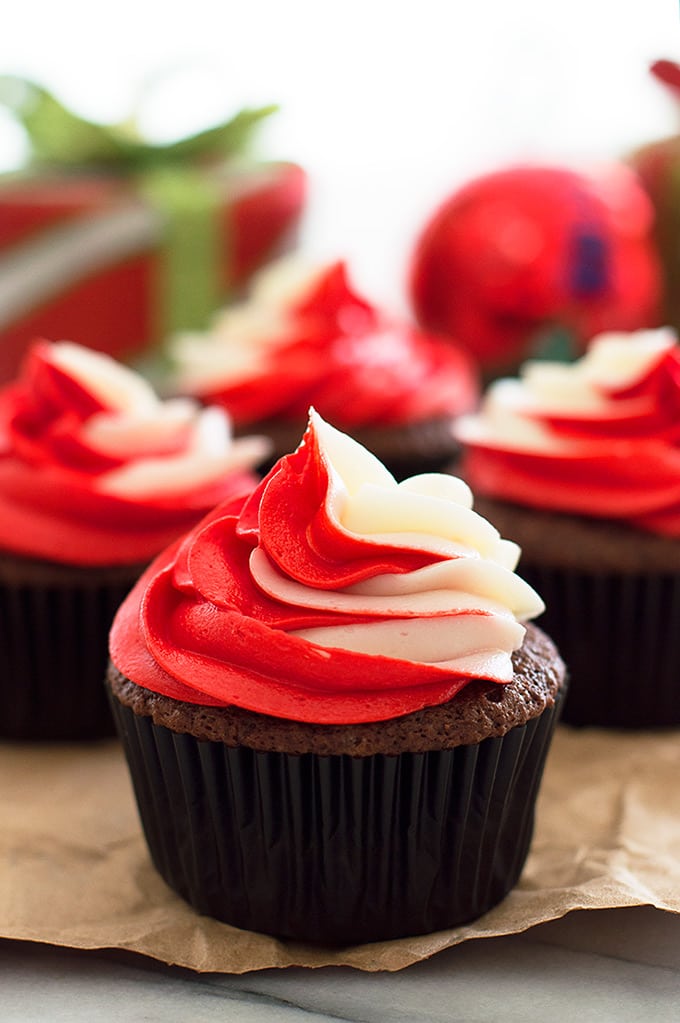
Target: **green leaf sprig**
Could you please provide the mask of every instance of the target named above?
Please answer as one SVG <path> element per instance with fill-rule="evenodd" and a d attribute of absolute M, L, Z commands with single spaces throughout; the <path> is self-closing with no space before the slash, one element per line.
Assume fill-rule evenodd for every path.
<path fill-rule="evenodd" d="M 0 76 L 0 102 L 23 126 L 30 139 L 32 163 L 37 167 L 56 166 L 72 168 L 84 165 L 137 173 L 164 166 L 193 163 L 204 158 L 222 159 L 242 152 L 247 146 L 255 127 L 279 108 L 275 105 L 243 109 L 229 120 L 208 129 L 167 144 L 152 144 L 136 137 L 127 124 L 106 125 L 93 122 L 69 110 L 46 88 L 29 80 L 14 76 Z"/>

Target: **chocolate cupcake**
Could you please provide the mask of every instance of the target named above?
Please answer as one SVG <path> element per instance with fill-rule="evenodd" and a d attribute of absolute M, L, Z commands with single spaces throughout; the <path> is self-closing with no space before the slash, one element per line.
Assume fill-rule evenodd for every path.
<path fill-rule="evenodd" d="M 315 415 L 298 451 L 282 459 L 248 500 L 227 502 L 157 559 L 128 596 L 113 622 L 108 683 L 152 860 L 169 885 L 199 911 L 242 928 L 329 944 L 381 940 L 456 926 L 479 916 L 505 896 L 521 873 L 530 843 L 536 795 L 565 686 L 563 665 L 550 639 L 534 627 L 520 624 L 543 608 L 539 597 L 512 571 L 519 551 L 471 508 L 471 493 L 462 481 L 430 473 L 398 484 L 366 450 Z"/>
<path fill-rule="evenodd" d="M 675 637 L 680 593 L 680 352 L 672 334 L 666 330 L 597 337 L 584 357 L 572 364 L 528 363 L 518 380 L 501 381 L 491 386 L 478 415 L 460 422 L 457 432 L 467 449 L 461 470 L 478 495 L 478 508 L 521 544 L 521 574 L 542 593 L 547 605 L 541 623 L 556 641 L 570 668 L 570 688 L 562 719 L 570 724 L 628 728 L 680 726 L 680 647 Z"/>
<path fill-rule="evenodd" d="M 477 374 L 471 358 L 455 345 L 383 312 L 351 287 L 344 262 L 314 269 L 289 258 L 272 265 L 257 278 L 249 300 L 225 311 L 207 333 L 181 336 L 172 343 L 168 352 L 176 370 L 172 389 L 227 408 L 237 431 L 247 430 L 265 434 L 273 443 L 272 463 L 294 449 L 304 429 L 308 408 L 313 405 L 324 417 L 375 453 L 399 480 L 418 472 L 442 470 L 458 451 L 451 427 L 455 417 L 474 408 L 478 397 Z"/>
<path fill-rule="evenodd" d="M 145 566 L 164 547 L 230 494 L 251 490 L 258 480 L 249 467 L 266 455 L 266 442 L 261 438 L 232 443 L 223 410 L 204 410 L 190 401 L 161 402 L 142 378 L 107 357 L 73 344 L 37 342 L 30 351 L 19 380 L 0 394 L 0 737 L 20 739 L 78 739 L 113 734 L 114 727 L 102 681 L 106 669 L 108 632 L 116 609 Z"/>

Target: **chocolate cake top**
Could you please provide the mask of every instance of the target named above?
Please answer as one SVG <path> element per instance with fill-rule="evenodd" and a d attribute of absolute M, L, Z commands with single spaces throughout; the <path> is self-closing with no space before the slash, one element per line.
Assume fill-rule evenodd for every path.
<path fill-rule="evenodd" d="M 214 708 L 178 701 L 142 688 L 126 678 L 111 664 L 109 668 L 108 681 L 115 698 L 141 716 L 151 717 L 155 723 L 176 732 L 190 734 L 200 740 L 221 742 L 230 747 L 245 746 L 256 750 L 300 754 L 364 756 L 447 749 L 479 742 L 487 738 L 499 736 L 537 716 L 554 701 L 565 680 L 565 667 L 551 640 L 536 627 L 529 624 L 523 646 L 513 655 L 514 679 L 508 685 L 479 681 L 472 682 L 447 703 L 386 721 L 351 725 L 320 725 L 275 718 L 234 707 Z"/>

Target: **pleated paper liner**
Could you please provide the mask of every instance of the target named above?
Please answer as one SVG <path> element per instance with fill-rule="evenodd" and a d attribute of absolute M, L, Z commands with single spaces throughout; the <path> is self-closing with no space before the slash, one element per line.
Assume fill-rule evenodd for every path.
<path fill-rule="evenodd" d="M 674 573 L 626 574 L 592 573 L 565 568 L 555 569 L 522 563 L 519 572 L 542 595 L 547 610 L 537 622 L 554 640 L 569 669 L 570 684 L 561 721 L 572 725 L 636 729 L 680 726 L 680 576 Z"/>
<path fill-rule="evenodd" d="M 156 724 L 113 699 L 112 704 L 129 764 L 142 824 L 153 861 L 165 881 L 198 911 L 241 928 L 324 944 L 352 944 L 426 933 L 466 923 L 498 903 L 517 882 L 525 861 L 533 830 L 534 806 L 548 748 L 559 711 L 559 703 L 501 737 L 442 751 L 365 756 L 269 753 L 198 740 Z"/>
<path fill-rule="evenodd" d="M 89 569 L 3 555 L 0 559 L 0 738 L 28 740 L 74 740 L 99 738 L 114 735 L 115 728 L 103 682 L 108 656 L 108 632 L 116 610 L 141 571 L 141 566 Z"/>

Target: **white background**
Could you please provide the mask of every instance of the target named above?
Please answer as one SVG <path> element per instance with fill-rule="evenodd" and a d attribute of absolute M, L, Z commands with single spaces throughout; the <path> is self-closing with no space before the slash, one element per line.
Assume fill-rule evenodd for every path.
<path fill-rule="evenodd" d="M 472 174 L 524 159 L 582 165 L 618 157 L 642 142 L 675 130 L 680 114 L 646 69 L 657 56 L 680 60 L 679 0 L 256 0 L 187 0 L 182 4 L 121 0 L 106 4 L 80 0 L 28 2 L 4 10 L 0 35 L 0 71 L 28 75 L 54 89 L 60 97 L 88 116 L 113 121 L 129 116 L 141 92 L 151 87 L 142 124 L 154 138 L 168 138 L 207 126 L 243 105 L 278 102 L 282 108 L 257 138 L 262 154 L 299 160 L 311 174 L 311 197 L 302 243 L 311 255 L 348 256 L 356 279 L 375 296 L 399 303 L 409 250 L 426 216 L 445 195 Z M 25 150 L 21 131 L 0 111 L 0 169 L 16 166 Z"/>

